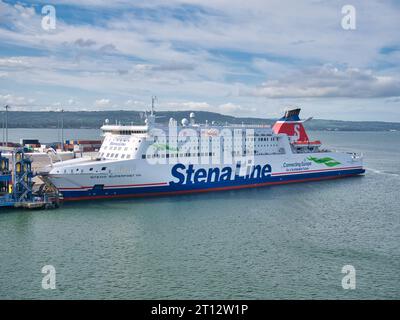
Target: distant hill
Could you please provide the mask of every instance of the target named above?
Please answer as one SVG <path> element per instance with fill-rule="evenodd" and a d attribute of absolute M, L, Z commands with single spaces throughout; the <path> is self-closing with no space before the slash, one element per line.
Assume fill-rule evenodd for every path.
<path fill-rule="evenodd" d="M 98 128 L 103 124 L 105 119 L 109 119 L 110 123 L 114 123 L 119 120 L 125 123 L 143 124 L 142 113 L 137 111 L 80 111 L 76 112 L 63 112 L 64 128 Z M 314 119 L 306 123 L 306 127 L 310 130 L 327 130 L 350 131 L 386 131 L 395 130 L 400 131 L 400 123 L 396 122 L 364 121 L 348 121 L 330 120 Z M 61 120 L 61 113 L 57 112 L 33 112 L 11 111 L 8 114 L 8 124 L 9 128 L 56 128 L 60 126 Z M 276 119 L 248 118 L 235 117 L 212 112 L 196 111 L 196 121 L 202 123 L 214 121 L 220 124 L 230 123 L 231 124 L 273 124 Z M 184 117 L 189 118 L 190 111 L 160 111 L 156 113 L 159 118 L 156 121 L 166 123 L 172 117 L 179 121 Z M 4 115 L 2 112 L 0 119 L 0 126 L 2 126 Z"/>

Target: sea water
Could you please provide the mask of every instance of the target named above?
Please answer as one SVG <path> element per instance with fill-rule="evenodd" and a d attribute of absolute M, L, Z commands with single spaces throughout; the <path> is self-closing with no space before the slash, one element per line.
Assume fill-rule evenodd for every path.
<path fill-rule="evenodd" d="M 265 299 L 400 299 L 400 132 L 310 132 L 311 137 L 320 139 L 326 147 L 343 151 L 363 152 L 365 159 L 366 175 L 360 177 L 222 192 L 157 198 L 91 201 L 68 204 L 57 210 L 39 211 L 10 210 L 0 209 L 0 298 L 9 299 Z M 37 137 L 44 141 L 57 136 L 57 130 L 11 129 L 10 140 Z M 42 289 L 42 268 L 47 265 L 55 266 L 55 289 Z M 99 137 L 99 130 L 65 130 L 65 139 L 91 139 Z M 344 265 L 353 265 L 355 272 L 355 289 L 344 289 L 342 284 Z"/>

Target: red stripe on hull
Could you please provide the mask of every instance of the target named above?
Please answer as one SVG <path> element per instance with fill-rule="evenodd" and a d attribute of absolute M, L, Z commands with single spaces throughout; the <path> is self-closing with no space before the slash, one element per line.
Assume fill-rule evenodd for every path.
<path fill-rule="evenodd" d="M 150 197 L 157 196 L 176 195 L 198 193 L 202 193 L 214 191 L 221 191 L 241 189 L 249 188 L 253 188 L 271 185 L 278 185 L 294 183 L 298 183 L 310 181 L 331 180 L 346 177 L 353 176 L 357 176 L 360 174 L 345 174 L 343 175 L 311 178 L 285 181 L 270 182 L 255 184 L 243 185 L 235 186 L 219 187 L 203 189 L 199 189 L 176 191 L 171 191 L 148 193 L 133 194 L 117 195 L 112 195 L 90 196 L 86 196 L 74 198 L 67 198 L 63 201 L 76 201 L 98 199 L 121 198 L 129 198 Z"/>

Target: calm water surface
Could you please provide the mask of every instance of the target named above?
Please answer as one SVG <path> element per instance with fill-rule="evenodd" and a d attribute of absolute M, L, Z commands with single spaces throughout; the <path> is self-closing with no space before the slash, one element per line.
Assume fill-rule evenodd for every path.
<path fill-rule="evenodd" d="M 400 132 L 389 133 L 311 132 L 312 137 L 321 139 L 327 146 L 340 150 L 364 152 L 367 174 L 363 177 L 206 194 L 146 199 L 96 201 L 65 205 L 59 210 L 34 212 L 0 209 L 0 298 L 81 299 L 205 299 L 275 299 L 279 298 L 348 299 L 400 298 Z M 11 131 L 11 139 L 38 137 L 43 141 L 57 136 L 57 130 L 45 131 L 27 129 Z M 48 263 L 55 266 L 57 273 L 57 289 L 43 291 L 41 268 Z M 356 290 L 343 290 L 341 268 L 349 263 L 356 268 Z M 65 138 L 97 138 L 99 130 L 66 130 Z"/>

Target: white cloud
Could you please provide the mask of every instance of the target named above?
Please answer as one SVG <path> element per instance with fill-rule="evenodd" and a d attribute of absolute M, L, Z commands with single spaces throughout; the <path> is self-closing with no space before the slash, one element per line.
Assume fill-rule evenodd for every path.
<path fill-rule="evenodd" d="M 163 109 L 170 110 L 192 110 L 209 111 L 213 108 L 212 107 L 209 103 L 205 102 L 185 101 L 183 102 L 169 102 L 164 105 L 159 106 Z"/>
<path fill-rule="evenodd" d="M 339 69 L 335 67 L 327 66 L 322 67 L 298 70 L 278 79 L 266 81 L 260 86 L 247 92 L 243 90 L 242 94 L 246 94 L 271 98 L 289 98 L 312 97 L 316 98 L 327 97 L 370 98 L 400 96 L 400 79 L 389 76 L 382 76 L 375 74 L 369 70 L 361 70 L 354 68 Z"/>
<path fill-rule="evenodd" d="M 253 106 L 244 106 L 237 104 L 235 104 L 230 102 L 228 103 L 222 104 L 218 106 L 217 107 L 218 112 L 223 113 L 234 115 L 238 115 L 247 113 L 250 115 L 255 112 L 256 112 L 256 108 Z"/>
<path fill-rule="evenodd" d="M 14 7 L 18 12 L 22 18 L 30 18 L 34 16 L 35 15 L 35 11 L 33 7 L 27 7 L 20 4 L 15 4 Z"/>
<path fill-rule="evenodd" d="M 10 58 L 0 58 L 0 67 L 13 67 L 17 66 L 26 65 L 22 59 L 13 57 L 8 57 Z"/>
<path fill-rule="evenodd" d="M 134 100 L 130 99 L 124 102 L 124 106 L 129 108 L 129 109 L 133 108 L 135 110 L 144 110 L 142 109 L 146 108 L 146 104 L 142 101 Z"/>
<path fill-rule="evenodd" d="M 242 115 L 245 113 L 249 116 L 255 116 L 256 108 L 248 106 L 245 107 L 241 105 L 232 103 L 216 104 L 211 104 L 206 102 L 194 101 L 182 101 L 180 102 L 170 102 L 160 105 L 158 109 L 163 110 L 176 110 L 189 111 L 187 110 L 196 111 L 204 111 L 220 113 L 237 116 Z"/>
<path fill-rule="evenodd" d="M 31 99 L 20 96 L 17 96 L 9 94 L 4 94 L 6 95 L 0 95 L 0 104 L 5 105 L 9 105 L 12 107 L 28 106 L 34 103 L 35 100 L 30 98 Z"/>
<path fill-rule="evenodd" d="M 97 100 L 96 100 L 94 104 L 96 106 L 94 107 L 98 107 L 102 108 L 107 107 L 111 105 L 111 101 L 108 99 L 103 99 L 105 98 Z"/>

